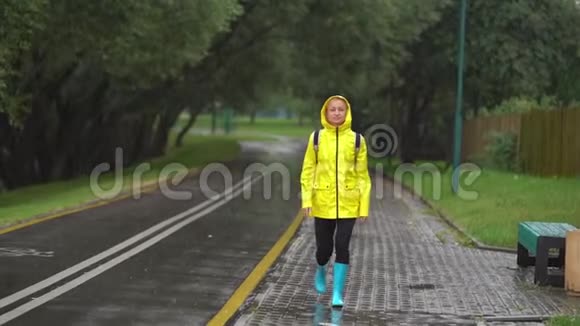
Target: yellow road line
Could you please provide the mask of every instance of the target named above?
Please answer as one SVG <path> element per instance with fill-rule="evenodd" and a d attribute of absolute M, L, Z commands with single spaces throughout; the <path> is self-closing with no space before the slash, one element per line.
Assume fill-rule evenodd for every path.
<path fill-rule="evenodd" d="M 0 235 L 8 233 L 31 226 L 37 224 L 69 215 L 75 213 L 106 205 L 118 201 L 128 198 L 132 195 L 131 191 L 108 200 L 103 200 L 87 205 L 64 210 L 53 214 L 26 222 L 17 224 L 9 227 L 0 229 Z M 158 181 L 152 181 L 145 183 L 141 186 L 140 193 L 148 193 L 157 189 L 160 182 L 167 182 L 167 177 Z M 193 167 L 188 174 L 189 177 L 195 174 L 200 170 Z"/>
<path fill-rule="evenodd" d="M 208 323 L 209 326 L 220 325 L 224 325 L 234 314 L 254 290 L 265 275 L 270 267 L 279 256 L 292 238 L 299 227 L 303 219 L 303 213 L 298 213 L 294 220 L 284 233 L 243 282 L 237 289 L 221 309 Z"/>

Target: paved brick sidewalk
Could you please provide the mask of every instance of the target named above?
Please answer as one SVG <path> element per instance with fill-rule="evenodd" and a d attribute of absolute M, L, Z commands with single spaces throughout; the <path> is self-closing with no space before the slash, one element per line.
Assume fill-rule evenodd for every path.
<path fill-rule="evenodd" d="M 365 325 L 478 324 L 490 317 L 545 315 L 568 313 L 580 308 L 580 300 L 569 297 L 560 288 L 540 288 L 532 285 L 532 270 L 517 269 L 515 254 L 466 248 L 447 241 L 443 244 L 435 235 L 446 228 L 439 219 L 428 214 L 428 209 L 419 201 L 407 195 L 402 199 L 394 198 L 392 184 L 385 182 L 383 199 L 373 199 L 371 217 L 367 223 L 355 225 L 351 246 L 351 268 L 345 292 L 345 308 L 341 311 L 334 311 L 329 307 L 330 291 L 319 298 L 313 288 L 315 240 L 312 219 L 305 220 L 295 238 L 243 309 L 235 322 L 236 325 L 311 325 L 315 324 L 338 325 Z M 328 269 L 328 289 L 332 288 L 332 270 Z"/>

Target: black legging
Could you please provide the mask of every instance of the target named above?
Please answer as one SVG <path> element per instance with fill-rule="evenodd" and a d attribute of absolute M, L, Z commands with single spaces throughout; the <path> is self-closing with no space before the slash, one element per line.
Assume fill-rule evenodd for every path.
<path fill-rule="evenodd" d="M 349 244 L 356 218 L 340 219 L 331 219 L 315 218 L 315 229 L 317 249 L 316 252 L 316 258 L 319 265 L 325 265 L 329 260 L 333 251 L 333 242 L 336 247 L 336 262 L 345 264 L 349 264 Z M 335 238 L 336 242 L 334 243 L 333 239 L 335 228 L 337 226 L 336 236 Z"/>

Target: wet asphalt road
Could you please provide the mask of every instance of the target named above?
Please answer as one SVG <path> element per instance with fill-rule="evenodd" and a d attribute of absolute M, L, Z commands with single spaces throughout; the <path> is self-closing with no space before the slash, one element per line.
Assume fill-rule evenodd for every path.
<path fill-rule="evenodd" d="M 171 218 L 207 200 L 200 189 L 199 177 L 189 179 L 172 189 L 191 192 L 194 197 L 190 200 L 172 200 L 158 191 L 144 195 L 140 200 L 127 199 L 50 221 L 0 236 L 0 324 L 13 325 L 201 325 L 206 323 L 221 307 L 290 224 L 298 212 L 299 171 L 303 149 L 302 143 L 266 143 L 245 143 L 242 159 L 227 165 L 235 183 L 241 181 L 248 165 L 258 162 L 268 164 L 276 162 L 289 173 L 289 199 L 284 196 L 284 187 L 287 183 L 279 173 L 273 173 L 271 183 L 264 177 L 253 184 L 249 198 L 241 194 L 223 205 L 208 206 L 216 209 L 205 215 L 198 214 L 194 220 L 162 238 L 156 239 L 188 217 L 166 225 L 99 261 L 86 263 L 76 270 L 71 268 Z M 214 172 L 208 180 L 214 192 L 222 192 L 225 188 L 223 178 Z M 56 278 L 54 284 L 36 284 L 62 272 L 69 274 Z M 132 251 L 155 239 L 159 241 L 132 256 Z M 18 297 L 18 292 L 31 286 L 33 290 Z M 271 185 L 271 199 L 264 197 Z M 47 302 L 35 307 L 35 302 L 42 302 L 45 297 Z M 253 178 L 260 178 L 260 173 L 254 173 Z M 110 266 L 117 259 L 119 264 Z"/>

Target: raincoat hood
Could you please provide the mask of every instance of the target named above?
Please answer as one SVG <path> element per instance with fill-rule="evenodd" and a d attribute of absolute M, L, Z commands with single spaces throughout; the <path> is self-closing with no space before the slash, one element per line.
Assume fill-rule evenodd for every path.
<path fill-rule="evenodd" d="M 326 120 L 326 109 L 329 102 L 334 99 L 340 99 L 346 103 L 346 112 L 345 121 L 338 127 L 340 131 L 346 130 L 350 130 L 352 121 L 351 111 L 351 107 L 349 101 L 344 97 L 340 95 L 333 95 L 328 98 L 324 103 L 321 109 L 320 116 L 321 114 L 321 122 L 322 126 L 326 129 L 335 129 L 337 128 Z"/>

